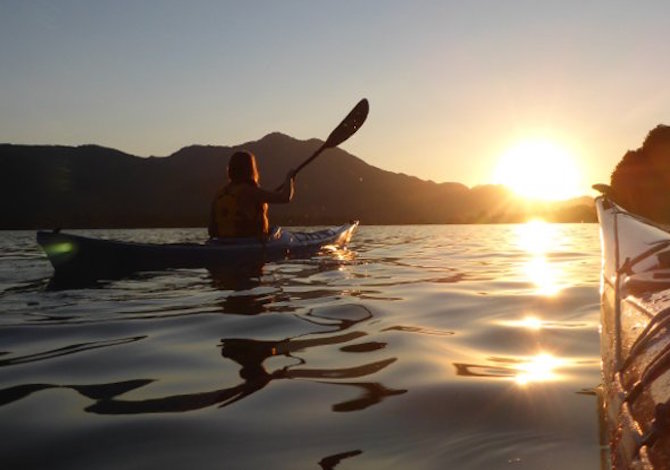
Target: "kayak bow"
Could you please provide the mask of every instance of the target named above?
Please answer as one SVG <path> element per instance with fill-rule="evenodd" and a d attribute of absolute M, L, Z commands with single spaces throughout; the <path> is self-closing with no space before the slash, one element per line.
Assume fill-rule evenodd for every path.
<path fill-rule="evenodd" d="M 612 461 L 612 467 L 618 469 L 670 469 L 670 233 L 652 222 L 626 211 L 605 196 L 595 198 L 600 226 L 602 251 L 601 303 L 601 347 L 605 401 Z"/>

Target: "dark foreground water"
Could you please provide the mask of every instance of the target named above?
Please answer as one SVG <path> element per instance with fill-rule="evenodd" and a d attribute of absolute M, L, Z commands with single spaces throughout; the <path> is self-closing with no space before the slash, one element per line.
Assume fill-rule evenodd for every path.
<path fill-rule="evenodd" d="M 49 290 L 50 266 L 36 245 L 33 232 L 0 232 L 0 456 L 2 468 L 115 468 L 442 469 L 598 469 L 607 453 L 600 446 L 597 389 L 599 382 L 599 246 L 597 225 L 528 225 L 360 227 L 349 250 L 266 265 L 256 278 L 194 269 L 144 274 L 83 289 Z M 92 231 L 97 236 L 156 241 L 198 240 L 206 235 L 200 230 Z"/>

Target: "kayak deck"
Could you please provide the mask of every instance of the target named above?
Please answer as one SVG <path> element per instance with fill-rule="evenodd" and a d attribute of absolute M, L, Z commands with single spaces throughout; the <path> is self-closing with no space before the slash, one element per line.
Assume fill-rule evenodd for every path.
<path fill-rule="evenodd" d="M 597 197 L 596 204 L 601 231 L 603 265 L 601 283 L 601 346 L 604 389 L 613 469 L 670 469 L 670 233 L 651 222 L 626 211 L 605 197 Z"/>
<path fill-rule="evenodd" d="M 350 240 L 359 222 L 352 222 L 338 227 L 310 232 L 294 232 L 286 230 L 279 230 L 266 240 L 251 238 L 224 240 L 212 240 L 205 243 L 188 243 L 158 244 L 130 242 L 92 238 L 66 233 L 41 231 L 37 232 L 37 241 L 46 254 L 54 269 L 54 279 L 95 279 L 114 278 L 141 271 L 152 271 L 173 268 L 216 268 L 246 264 L 257 264 L 292 257 L 313 255 L 327 245 L 345 246 Z"/>

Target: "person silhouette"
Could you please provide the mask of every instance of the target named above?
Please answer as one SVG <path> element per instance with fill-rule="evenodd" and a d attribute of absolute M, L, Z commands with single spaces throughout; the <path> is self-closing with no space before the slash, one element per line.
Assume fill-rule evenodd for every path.
<path fill-rule="evenodd" d="M 210 212 L 209 238 L 254 237 L 265 239 L 269 237 L 268 203 L 288 203 L 293 199 L 294 191 L 295 170 L 291 169 L 287 174 L 283 186 L 277 191 L 270 191 L 263 189 L 259 186 L 259 176 L 255 155 L 248 151 L 238 151 L 231 156 L 228 165 L 228 184 L 218 190 L 213 199 Z"/>

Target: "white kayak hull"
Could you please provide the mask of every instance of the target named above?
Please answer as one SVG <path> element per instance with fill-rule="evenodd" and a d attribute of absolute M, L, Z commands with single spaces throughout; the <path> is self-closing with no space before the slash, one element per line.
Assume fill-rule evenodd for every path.
<path fill-rule="evenodd" d="M 595 199 L 601 233 L 602 258 L 601 299 L 601 345 L 604 391 L 613 469 L 670 469 L 670 426 L 670 389 L 670 233 L 649 221 L 631 214 L 604 196 Z"/>

